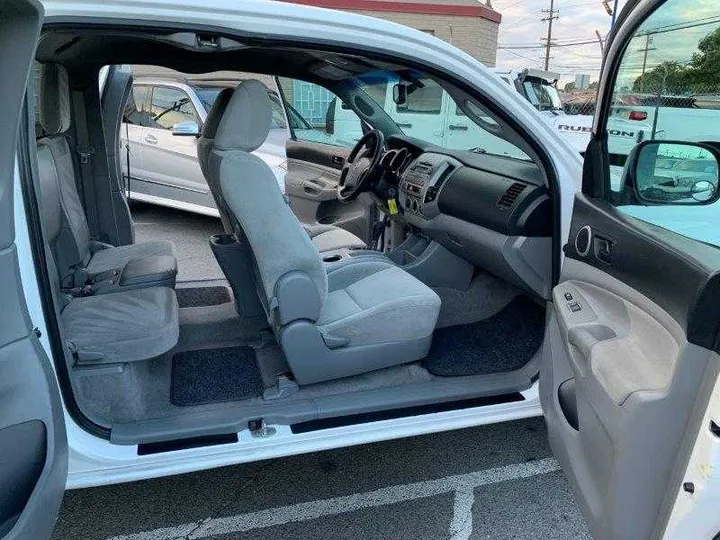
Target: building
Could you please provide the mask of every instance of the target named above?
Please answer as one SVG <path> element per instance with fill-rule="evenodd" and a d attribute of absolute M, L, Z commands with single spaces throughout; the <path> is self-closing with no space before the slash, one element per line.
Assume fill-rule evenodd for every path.
<path fill-rule="evenodd" d="M 589 87 L 590 83 L 590 75 L 586 74 L 577 74 L 575 77 L 575 88 L 578 90 L 585 90 Z"/>
<path fill-rule="evenodd" d="M 384 19 L 417 29 L 429 33 L 454 45 L 490 67 L 495 67 L 498 42 L 498 31 L 502 16 L 498 12 L 476 0 L 284 0 L 288 2 L 353 12 Z"/>

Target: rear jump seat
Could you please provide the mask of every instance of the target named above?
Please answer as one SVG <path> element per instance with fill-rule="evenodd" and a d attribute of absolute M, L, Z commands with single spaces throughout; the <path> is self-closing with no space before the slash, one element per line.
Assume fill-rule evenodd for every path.
<path fill-rule="evenodd" d="M 122 268 L 133 260 L 145 261 L 153 257 L 171 257 L 176 269 L 172 244 L 164 241 L 117 247 L 93 248 L 83 208 L 76 188 L 74 165 L 66 131 L 69 127 L 69 112 L 67 108 L 67 80 L 60 66 L 45 66 L 41 78 L 41 88 L 45 90 L 41 96 L 40 118 L 43 131 L 50 136 L 38 141 L 37 157 L 38 163 L 39 197 L 47 264 L 63 339 L 74 360 L 74 366 L 124 363 L 150 359 L 168 352 L 177 344 L 179 333 L 178 306 L 175 292 L 171 287 L 120 288 L 118 292 L 88 296 L 71 296 L 60 287 L 68 287 L 67 280 L 78 274 L 78 266 L 89 274 Z M 59 92 L 52 88 L 65 88 L 65 98 L 58 97 Z"/>

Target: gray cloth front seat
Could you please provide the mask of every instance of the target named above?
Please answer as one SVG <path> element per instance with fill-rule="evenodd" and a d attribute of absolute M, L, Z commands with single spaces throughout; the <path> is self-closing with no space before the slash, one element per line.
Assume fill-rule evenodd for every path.
<path fill-rule="evenodd" d="M 236 88 L 218 127 L 209 165 L 219 172 L 218 183 L 236 234 L 244 235 L 251 247 L 254 258 L 258 294 L 298 384 L 307 384 L 344 377 L 421 359 L 427 354 L 440 308 L 440 299 L 434 291 L 403 270 L 380 258 L 352 257 L 326 266 L 316 247 L 286 203 L 270 168 L 251 152 L 262 144 L 269 131 L 271 119 L 270 105 L 265 88 L 258 81 L 245 81 Z"/>
<path fill-rule="evenodd" d="M 226 233 L 233 233 L 232 223 L 229 218 L 229 212 L 218 183 L 218 173 L 210 164 L 210 156 L 220 121 L 226 109 L 234 90 L 233 88 L 226 88 L 219 93 L 204 123 L 201 136 L 197 142 L 199 164 L 215 201 Z M 311 225 L 305 223 L 304 228 L 319 251 L 324 252 L 342 249 L 366 249 L 367 245 L 359 238 L 350 232 L 336 226 L 319 224 Z M 236 121 L 243 121 L 241 118 Z"/>
<path fill-rule="evenodd" d="M 53 236 L 48 239 L 55 258 L 64 288 L 80 286 L 77 275 L 92 281 L 93 277 L 112 270 L 121 270 L 133 259 L 160 256 L 174 256 L 174 246 L 168 241 L 155 241 L 119 246 L 114 246 L 92 241 L 84 210 L 78 190 L 77 174 L 70 131 L 71 124 L 70 101 L 67 74 L 62 66 L 55 64 L 45 64 L 41 72 L 39 92 L 39 128 L 44 136 L 37 141 L 38 149 L 38 164 L 41 198 L 44 207 L 52 207 L 51 213 L 44 208 L 43 217 L 45 221 L 55 218 L 58 222 L 52 228 Z M 97 154 L 93 159 L 102 159 Z"/>

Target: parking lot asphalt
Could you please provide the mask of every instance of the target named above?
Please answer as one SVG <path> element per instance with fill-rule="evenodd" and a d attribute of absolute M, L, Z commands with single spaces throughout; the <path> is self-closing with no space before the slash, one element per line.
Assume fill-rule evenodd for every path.
<path fill-rule="evenodd" d="M 139 482 L 67 492 L 53 539 L 60 540 L 94 539 L 151 540 L 193 538 L 266 540 L 279 539 L 345 540 L 350 539 L 466 540 L 471 539 L 578 539 L 591 538 L 565 478 L 550 454 L 544 424 L 540 417 L 513 422 L 309 454 Z"/>
<path fill-rule="evenodd" d="M 211 251 L 208 238 L 212 235 L 222 233 L 223 229 L 219 218 L 210 217 L 144 203 L 132 202 L 131 209 L 135 224 L 135 243 L 160 239 L 171 241 L 175 246 L 175 250 L 178 261 L 178 281 L 185 281 L 207 279 L 222 279 L 224 276 Z"/>

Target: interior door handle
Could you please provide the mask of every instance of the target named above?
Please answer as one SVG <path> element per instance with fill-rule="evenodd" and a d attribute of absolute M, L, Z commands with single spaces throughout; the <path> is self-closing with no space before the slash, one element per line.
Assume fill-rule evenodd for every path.
<path fill-rule="evenodd" d="M 412 128 L 413 124 L 411 123 L 397 123 L 397 126 L 401 128 Z"/>
<path fill-rule="evenodd" d="M 343 166 L 345 161 L 343 157 L 337 155 L 333 155 L 331 158 L 331 162 L 333 165 L 342 167 Z"/>
<path fill-rule="evenodd" d="M 613 241 L 607 238 L 597 235 L 593 236 L 593 245 L 595 257 L 600 261 L 606 264 L 612 264 L 612 257 Z"/>
<path fill-rule="evenodd" d="M 156 137 L 150 134 L 147 134 L 145 138 L 145 142 L 147 142 L 149 144 L 157 144 L 158 141 Z"/>
<path fill-rule="evenodd" d="M 468 126 L 466 125 L 449 125 L 448 128 L 449 130 L 454 131 L 466 131 L 468 130 Z"/>

